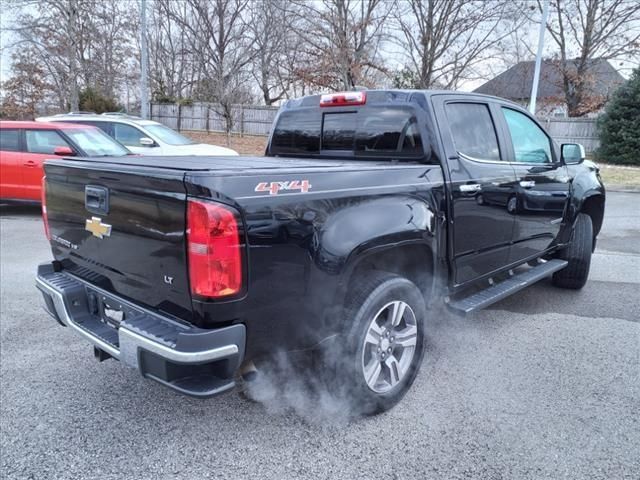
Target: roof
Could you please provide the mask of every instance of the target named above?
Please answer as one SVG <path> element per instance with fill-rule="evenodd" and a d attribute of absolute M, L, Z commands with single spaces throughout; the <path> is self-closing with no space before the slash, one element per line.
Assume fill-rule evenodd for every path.
<path fill-rule="evenodd" d="M 389 103 L 408 102 L 417 93 L 421 94 L 427 99 L 439 95 L 453 95 L 463 97 L 483 97 L 490 98 L 504 102 L 506 100 L 496 95 L 489 95 L 483 94 L 477 91 L 473 92 L 468 92 L 452 90 L 430 89 L 423 90 L 409 89 L 364 89 L 367 95 L 366 100 L 367 104 L 374 103 Z M 281 108 L 284 110 L 299 107 L 318 107 L 322 94 L 312 94 L 286 101 Z M 328 92 L 332 94 L 341 93 L 343 92 Z M 330 107 L 321 107 L 324 108 L 338 108 L 335 106 Z M 357 87 L 354 91 L 358 91 Z"/>
<path fill-rule="evenodd" d="M 18 128 L 41 129 L 46 129 L 50 130 L 57 129 L 69 129 L 96 128 L 89 125 L 74 124 L 66 123 L 60 123 L 50 122 L 44 123 L 36 121 L 0 121 L 0 128 Z"/>
<path fill-rule="evenodd" d="M 45 117 L 40 117 L 35 120 L 39 122 L 53 122 L 63 120 L 68 121 L 70 120 L 80 122 L 85 121 L 100 122 L 113 122 L 137 125 L 158 125 L 159 123 L 154 121 L 143 119 L 138 117 L 120 114 L 101 114 L 79 113 L 71 113 L 69 114 L 61 114 Z"/>
<path fill-rule="evenodd" d="M 519 63 L 477 88 L 474 92 L 498 96 L 514 100 L 522 100 L 530 98 L 535 62 L 531 60 Z M 597 96 L 608 96 L 620 85 L 625 81 L 618 71 L 614 69 L 606 59 L 594 59 L 588 69 L 593 81 L 589 84 L 590 95 Z M 564 97 L 563 81 L 558 62 L 545 59 L 541 64 L 540 79 L 538 91 L 538 98 Z M 569 68 L 576 69 L 576 60 L 567 61 Z"/>

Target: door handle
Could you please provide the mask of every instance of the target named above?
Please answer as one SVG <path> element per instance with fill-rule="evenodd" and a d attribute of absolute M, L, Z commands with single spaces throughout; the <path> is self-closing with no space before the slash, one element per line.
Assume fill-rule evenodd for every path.
<path fill-rule="evenodd" d="M 90 212 L 98 214 L 109 214 L 109 192 L 106 187 L 86 185 L 85 188 L 85 208 Z"/>
<path fill-rule="evenodd" d="M 467 193 L 471 193 L 480 191 L 482 187 L 481 186 L 480 184 L 462 184 L 464 185 L 460 185 L 459 190 L 460 188 L 460 192 Z"/>
<path fill-rule="evenodd" d="M 25 162 L 25 166 L 30 168 L 38 166 L 36 162 L 32 160 L 29 160 Z"/>
<path fill-rule="evenodd" d="M 535 186 L 536 182 L 534 181 L 524 181 L 524 180 L 519 182 L 520 186 L 524 188 L 531 188 Z"/>

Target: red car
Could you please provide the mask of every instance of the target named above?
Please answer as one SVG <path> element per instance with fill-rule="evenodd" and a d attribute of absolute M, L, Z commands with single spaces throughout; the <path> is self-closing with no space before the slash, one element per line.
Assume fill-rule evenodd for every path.
<path fill-rule="evenodd" d="M 131 155 L 130 151 L 96 127 L 65 123 L 43 123 L 32 121 L 0 121 L 0 202 L 40 202 L 44 160 L 59 156 L 79 156 L 94 157 Z"/>

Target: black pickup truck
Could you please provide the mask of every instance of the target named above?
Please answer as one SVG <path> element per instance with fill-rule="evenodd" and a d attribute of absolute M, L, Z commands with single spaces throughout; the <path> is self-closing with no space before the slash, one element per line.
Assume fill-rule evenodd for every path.
<path fill-rule="evenodd" d="M 605 193 L 596 165 L 586 160 L 579 144 L 556 146 L 538 122 L 519 106 L 492 96 L 434 91 L 365 91 L 310 96 L 286 102 L 277 115 L 264 157 L 71 158 L 47 161 L 43 213 L 55 261 L 38 267 L 37 281 L 50 315 L 91 342 L 97 359 L 114 358 L 139 370 L 142 375 L 185 394 L 207 397 L 232 389 L 239 375 L 276 352 L 331 352 L 332 368 L 321 368 L 358 400 L 364 414 L 391 408 L 411 386 L 423 358 L 426 319 L 437 312 L 437 301 L 455 312 L 468 313 L 491 304 L 549 275 L 558 287 L 578 289 L 585 284 L 597 236 L 603 221 Z"/>

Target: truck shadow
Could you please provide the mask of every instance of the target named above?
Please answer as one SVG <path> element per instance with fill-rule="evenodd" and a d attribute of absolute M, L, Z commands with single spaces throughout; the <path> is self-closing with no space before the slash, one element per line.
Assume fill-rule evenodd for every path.
<path fill-rule="evenodd" d="M 501 310 L 535 316 L 550 313 L 570 315 L 592 318 L 618 318 L 638 322 L 639 301 L 635 300 L 635 309 L 633 303 L 637 296 L 638 285 L 634 283 L 615 282 L 615 288 L 611 288 L 613 283 L 603 281 L 591 280 L 580 290 L 570 290 L 557 288 L 552 284 L 550 279 L 546 279 L 530 287 L 489 307 L 488 312 Z"/>

